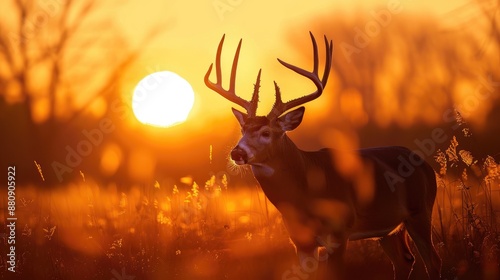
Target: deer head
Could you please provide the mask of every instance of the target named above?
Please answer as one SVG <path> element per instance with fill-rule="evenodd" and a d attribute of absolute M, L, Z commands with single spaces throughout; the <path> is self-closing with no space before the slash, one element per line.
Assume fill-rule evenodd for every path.
<path fill-rule="evenodd" d="M 237 164 L 260 164 L 270 160 L 273 156 L 276 149 L 280 146 L 286 132 L 294 129 L 301 123 L 305 108 L 302 106 L 292 111 L 288 112 L 289 110 L 304 104 L 317 98 L 321 95 L 327 82 L 330 69 L 333 49 L 333 45 L 332 41 L 328 42 L 326 36 L 324 37 L 326 48 L 326 64 L 322 80 L 318 75 L 318 54 L 317 43 L 311 32 L 310 34 L 313 46 L 314 65 L 312 73 L 292 65 L 279 59 L 278 60 L 281 64 L 302 76 L 311 80 L 315 85 L 317 89 L 315 92 L 287 102 L 282 102 L 280 89 L 275 81 L 275 102 L 270 112 L 267 116 L 256 116 L 256 112 L 259 98 L 259 94 L 261 70 L 259 70 L 252 97 L 250 101 L 245 100 L 235 94 L 235 84 L 237 67 L 242 41 L 239 42 L 233 62 L 231 71 L 229 89 L 227 90 L 222 87 L 222 75 L 220 59 L 225 36 L 222 37 L 217 50 L 215 66 L 216 70 L 216 83 L 211 82 L 209 78 L 212 70 L 213 64 L 211 64 L 205 76 L 205 84 L 211 89 L 215 91 L 228 100 L 244 108 L 246 113 L 240 111 L 232 107 L 233 113 L 240 124 L 243 135 L 236 146 L 231 152 L 231 158 Z"/>

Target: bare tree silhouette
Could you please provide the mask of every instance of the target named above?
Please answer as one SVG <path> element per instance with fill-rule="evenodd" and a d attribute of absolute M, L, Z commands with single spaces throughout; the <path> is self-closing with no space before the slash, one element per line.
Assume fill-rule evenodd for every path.
<path fill-rule="evenodd" d="M 58 137 L 71 137 L 63 134 L 73 120 L 83 112 L 98 96 L 110 99 L 110 95 L 116 93 L 115 85 L 120 76 L 139 56 L 139 50 L 129 48 L 112 21 L 95 16 L 101 11 L 103 3 L 95 0 L 79 1 L 70 0 L 66 1 L 51 0 L 45 1 L 23 0 L 2 1 L 2 9 L 13 11 L 10 16 L 0 18 L 0 110 L 1 126 L 3 131 L 10 131 L 0 142 L 4 158 L 33 165 L 33 160 L 44 161 L 50 156 L 50 147 Z M 141 41 L 145 43 L 152 39 L 160 29 L 153 29 L 146 32 Z"/>
<path fill-rule="evenodd" d="M 498 64 L 500 53 L 500 6 L 497 0 L 493 1 L 474 1 L 466 6 L 467 11 L 474 7 L 472 14 L 462 15 L 460 11 L 453 11 L 443 19 L 406 12 L 392 13 L 384 7 L 370 11 L 361 11 L 352 17 L 332 12 L 331 16 L 313 20 L 316 32 L 334 38 L 335 47 L 332 76 L 335 86 L 328 89 L 334 91 L 336 111 L 340 111 L 343 96 L 354 92 L 362 97 L 362 108 L 367 117 L 367 121 L 374 125 L 387 127 L 393 125 L 408 127 L 415 124 L 436 125 L 446 121 L 446 113 L 450 108 L 457 107 L 465 117 L 472 116 L 484 116 L 483 121 L 494 108 L 488 104 L 498 104 L 500 87 L 496 85 L 500 79 Z M 291 35 L 295 45 L 304 50 L 305 60 L 308 53 L 306 43 Z M 452 22 L 447 26 L 442 22 L 446 20 Z M 471 100 L 477 95 L 477 100 Z M 354 112 L 355 108 L 349 110 Z"/>

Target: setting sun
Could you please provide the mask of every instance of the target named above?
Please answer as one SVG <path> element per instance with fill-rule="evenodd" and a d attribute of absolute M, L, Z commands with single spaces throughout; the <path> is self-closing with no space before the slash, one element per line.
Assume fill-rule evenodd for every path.
<path fill-rule="evenodd" d="M 153 73 L 147 76 L 140 81 L 135 88 L 132 100 L 132 106 L 134 114 L 140 122 L 148 125 L 160 127 L 169 127 L 184 122 L 192 108 L 194 101 L 194 93 L 190 84 L 184 79 L 175 73 L 167 71 L 162 71 Z"/>

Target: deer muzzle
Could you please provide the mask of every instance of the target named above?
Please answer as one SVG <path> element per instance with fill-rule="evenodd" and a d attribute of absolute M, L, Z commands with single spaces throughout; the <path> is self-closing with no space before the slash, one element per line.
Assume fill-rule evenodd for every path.
<path fill-rule="evenodd" d="M 238 146 L 236 146 L 231 152 L 231 159 L 236 162 L 235 163 L 239 165 L 246 164 L 248 161 L 248 156 L 245 150 L 244 150 Z"/>

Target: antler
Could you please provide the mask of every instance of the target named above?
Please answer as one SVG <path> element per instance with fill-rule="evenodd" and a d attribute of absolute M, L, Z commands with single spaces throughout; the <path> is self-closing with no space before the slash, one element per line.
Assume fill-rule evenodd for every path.
<path fill-rule="evenodd" d="M 325 70 L 322 78 L 320 81 L 318 74 L 318 52 L 316 40 L 310 31 L 310 36 L 313 44 L 314 66 L 313 71 L 309 72 L 296 66 L 290 64 L 279 59 L 278 60 L 281 64 L 295 72 L 312 80 L 318 89 L 315 92 L 287 102 L 285 103 L 282 102 L 280 90 L 276 82 L 274 82 L 275 86 L 275 93 L 276 97 L 275 102 L 271 111 L 267 116 L 270 120 L 276 118 L 288 110 L 313 100 L 320 97 L 327 82 L 331 66 L 333 47 L 333 43 L 331 40 L 329 43 L 325 35 L 324 37 L 326 48 L 326 61 Z"/>
<path fill-rule="evenodd" d="M 229 90 L 225 90 L 222 86 L 221 61 L 220 63 L 223 43 L 225 38 L 224 34 L 218 46 L 216 57 L 215 65 L 216 71 L 216 83 L 211 82 L 209 78 L 213 66 L 213 62 L 210 66 L 205 76 L 204 80 L 206 85 L 211 89 L 218 93 L 225 98 L 234 103 L 239 105 L 245 109 L 250 117 L 255 116 L 258 102 L 258 95 L 260 84 L 260 80 L 261 70 L 259 70 L 257 77 L 256 83 L 254 88 L 254 92 L 250 101 L 245 100 L 235 94 L 235 87 L 236 73 L 239 56 L 242 40 L 240 40 L 236 51 L 231 70 Z"/>

